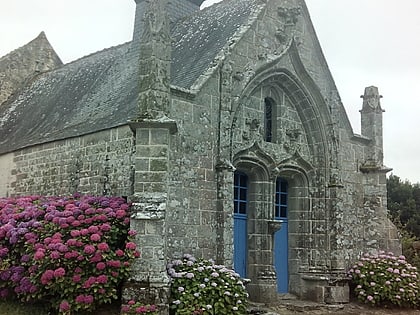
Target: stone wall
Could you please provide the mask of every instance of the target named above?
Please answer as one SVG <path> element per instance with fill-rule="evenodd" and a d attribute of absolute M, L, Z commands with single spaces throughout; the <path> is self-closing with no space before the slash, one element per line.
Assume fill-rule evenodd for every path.
<path fill-rule="evenodd" d="M 10 171 L 6 179 L 13 179 L 8 186 L 2 183 L 1 195 L 25 195 L 29 194 L 64 195 L 77 192 L 89 194 L 100 195 L 129 196 L 132 192 L 133 166 L 131 161 L 134 141 L 132 133 L 128 126 L 106 130 L 93 134 L 30 147 L 2 156 L 0 165 Z"/>
<path fill-rule="evenodd" d="M 0 156 L 0 197 L 7 197 L 10 195 L 11 191 L 10 187 L 11 183 L 16 181 L 16 177 L 12 175 L 11 170 L 15 168 L 14 157 L 13 153 L 8 153 L 10 154 L 5 154 Z"/>
<path fill-rule="evenodd" d="M 168 199 L 167 218 L 168 244 L 168 253 L 171 258 L 178 257 L 185 253 L 193 254 L 194 256 L 217 259 L 217 244 L 218 220 L 216 206 L 216 183 L 215 160 L 217 117 L 216 112 L 211 110 L 215 108 L 217 100 L 206 93 L 194 102 L 184 98 L 173 96 L 170 116 L 177 122 L 178 130 L 172 137 L 169 155 L 170 162 L 168 172 Z"/>

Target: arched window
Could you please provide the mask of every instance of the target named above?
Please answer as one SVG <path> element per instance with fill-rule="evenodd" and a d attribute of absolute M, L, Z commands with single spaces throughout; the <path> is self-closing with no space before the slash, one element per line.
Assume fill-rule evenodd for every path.
<path fill-rule="evenodd" d="M 275 109 L 274 107 L 275 105 L 274 100 L 268 97 L 267 96 L 264 100 L 264 130 L 264 140 L 267 142 L 273 142 L 274 134 L 273 135 L 274 126 L 275 112 L 274 114 Z"/>

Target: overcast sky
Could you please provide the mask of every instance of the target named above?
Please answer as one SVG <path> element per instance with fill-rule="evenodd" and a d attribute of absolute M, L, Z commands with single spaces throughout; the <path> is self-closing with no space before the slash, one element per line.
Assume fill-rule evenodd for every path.
<path fill-rule="evenodd" d="M 360 97 L 366 86 L 376 85 L 383 96 L 382 107 L 385 111 L 384 116 L 384 159 L 387 166 L 392 168 L 395 175 L 413 182 L 420 182 L 420 93 L 420 0 L 401 0 L 397 2 L 389 0 L 306 0 L 319 39 L 355 133 L 360 133 L 360 111 L 362 103 Z M 45 31 L 48 39 L 63 61 L 68 62 L 99 50 L 131 40 L 134 21 L 135 0 L 0 0 L 0 57 L 34 39 L 41 31 Z M 207 0 L 206 5 L 216 2 Z"/>

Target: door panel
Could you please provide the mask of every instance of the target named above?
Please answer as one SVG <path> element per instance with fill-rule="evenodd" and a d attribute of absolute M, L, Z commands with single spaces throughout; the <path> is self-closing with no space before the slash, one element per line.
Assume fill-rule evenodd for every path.
<path fill-rule="evenodd" d="M 282 223 L 280 230 L 275 233 L 274 238 L 274 265 L 277 276 L 277 288 L 279 293 L 287 293 L 288 291 L 289 274 L 288 265 L 288 218 L 287 220 L 288 212 L 288 184 L 286 180 L 279 178 L 276 183 L 275 210 L 275 219 L 281 221 Z"/>
<path fill-rule="evenodd" d="M 248 177 L 245 173 L 239 172 L 235 172 L 234 177 L 234 269 L 241 277 L 246 278 L 247 276 L 247 256 L 248 252 L 247 243 L 247 219 L 248 197 Z"/>
<path fill-rule="evenodd" d="M 274 238 L 274 246 L 275 250 L 274 255 L 274 263 L 277 276 L 277 288 L 279 293 L 288 293 L 288 232 L 288 225 L 287 220 L 282 220 L 281 229 L 275 233 Z"/>
<path fill-rule="evenodd" d="M 245 278 L 247 275 L 247 219 L 246 215 L 236 214 L 234 216 L 234 269 L 241 277 Z"/>

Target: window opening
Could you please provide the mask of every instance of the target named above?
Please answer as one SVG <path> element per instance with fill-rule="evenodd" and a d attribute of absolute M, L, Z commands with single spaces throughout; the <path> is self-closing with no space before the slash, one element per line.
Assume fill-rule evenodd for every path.
<path fill-rule="evenodd" d="M 265 131 L 264 140 L 267 142 L 272 142 L 273 140 L 273 100 L 269 98 L 265 98 L 265 102 L 264 121 Z"/>
<path fill-rule="evenodd" d="M 287 218 L 288 206 L 288 185 L 287 181 L 281 178 L 278 178 L 276 182 L 275 206 L 275 217 L 278 218 Z"/>
<path fill-rule="evenodd" d="M 247 206 L 248 184 L 248 177 L 245 173 L 239 172 L 235 172 L 234 177 L 234 213 L 237 214 L 242 214 L 246 215 L 247 211 Z"/>

